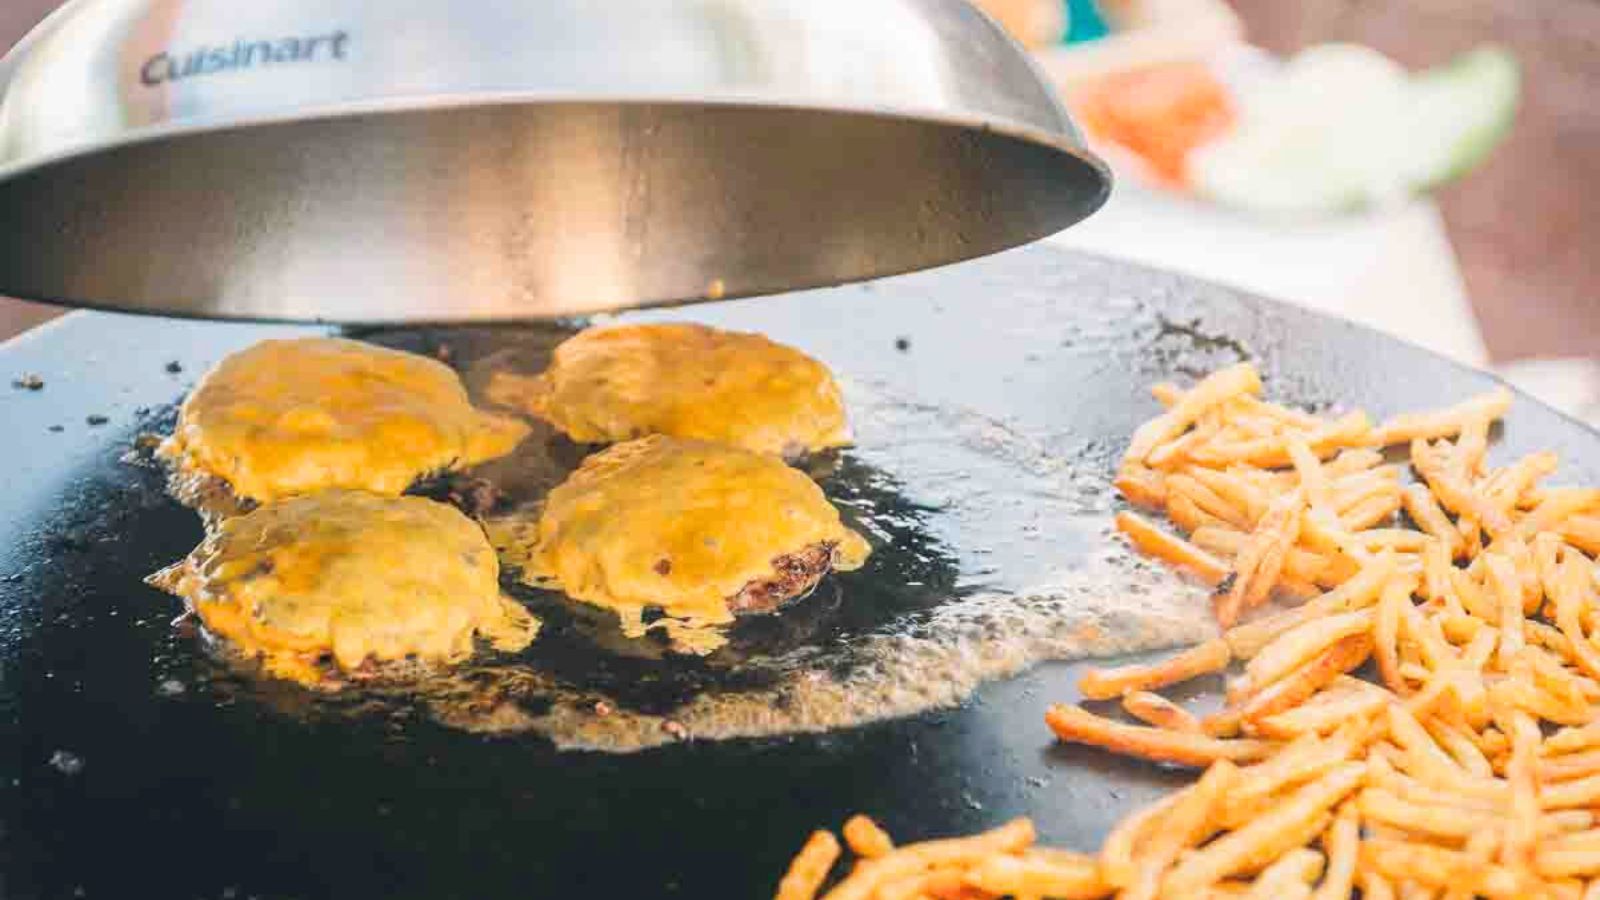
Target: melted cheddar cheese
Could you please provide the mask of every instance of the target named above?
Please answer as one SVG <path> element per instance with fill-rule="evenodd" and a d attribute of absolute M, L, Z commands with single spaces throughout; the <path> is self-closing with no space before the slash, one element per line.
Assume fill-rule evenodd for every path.
<path fill-rule="evenodd" d="M 558 345 L 549 368 L 536 377 L 496 372 L 486 393 L 493 402 L 524 410 L 548 421 L 576 441 L 590 443 L 617 442 L 653 434 L 713 441 L 757 452 L 791 456 L 849 443 L 850 435 L 840 391 L 827 367 L 813 358 L 759 335 L 724 331 L 693 324 L 648 324 L 589 329 Z"/>
<path fill-rule="evenodd" d="M 559 589 L 575 599 L 616 611 L 628 636 L 642 636 L 649 627 L 661 627 L 684 648 L 705 653 L 723 642 L 718 633 L 705 630 L 734 620 L 726 601 L 751 582 L 775 577 L 774 559 L 820 543 L 832 547 L 836 570 L 858 569 L 871 551 L 865 539 L 848 528 L 816 483 L 777 458 L 712 443 L 654 436 L 617 445 L 586 459 L 577 471 L 549 494 L 537 522 L 502 520 L 491 525 L 491 537 L 510 563 L 523 567 L 523 578 L 533 585 Z M 643 618 L 646 607 L 659 607 L 666 618 L 647 625 Z"/>
<path fill-rule="evenodd" d="M 436 360 L 344 339 L 268 340 L 230 356 L 208 372 L 182 406 L 175 433 L 163 443 L 160 453 L 184 475 L 214 476 L 226 482 L 237 496 L 264 502 L 331 488 L 352 488 L 396 496 L 424 474 L 475 464 L 508 453 L 528 432 L 525 423 L 474 409 L 456 373 Z"/>
<path fill-rule="evenodd" d="M 475 635 L 508 652 L 524 648 L 536 634 L 539 622 L 499 590 L 497 557 L 480 526 L 451 506 L 416 497 L 387 497 L 356 491 L 333 491 L 272 503 L 225 521 L 184 560 L 150 577 L 150 583 L 185 599 L 210 631 L 230 642 L 246 655 L 261 658 L 270 673 L 311 685 L 324 681 L 317 661 L 324 656 L 349 673 L 369 660 L 382 663 L 414 658 L 424 662 L 454 662 L 471 655 Z"/>

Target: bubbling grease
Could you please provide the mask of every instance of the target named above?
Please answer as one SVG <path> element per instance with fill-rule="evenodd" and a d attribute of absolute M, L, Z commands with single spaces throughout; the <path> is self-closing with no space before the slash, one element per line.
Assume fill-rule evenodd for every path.
<path fill-rule="evenodd" d="M 481 668 L 428 698 L 429 709 L 440 722 L 470 731 L 497 734 L 529 732 L 545 736 L 561 749 L 632 752 L 686 739 L 717 740 L 822 732 L 958 705 L 986 682 L 1015 675 L 1040 661 L 1132 652 L 1198 641 L 1210 633 L 1203 596 L 1158 570 L 1131 564 L 1118 553 L 1101 571 L 1084 571 L 1082 581 L 1027 595 L 989 594 L 955 600 L 912 633 L 874 634 L 849 649 L 845 674 L 836 673 L 831 655 L 797 654 L 797 659 L 772 661 L 786 671 L 773 686 L 752 690 L 705 691 L 665 713 L 636 710 L 540 676 L 536 671 Z M 541 713 L 530 713 L 520 704 L 535 696 L 550 704 Z"/>

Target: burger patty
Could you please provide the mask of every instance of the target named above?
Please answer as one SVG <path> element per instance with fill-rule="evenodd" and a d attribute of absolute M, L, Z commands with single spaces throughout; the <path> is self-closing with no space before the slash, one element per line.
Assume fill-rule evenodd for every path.
<path fill-rule="evenodd" d="M 727 601 L 728 608 L 736 615 L 773 613 L 788 602 L 806 596 L 833 567 L 837 545 L 832 542 L 823 542 L 810 545 L 795 553 L 774 557 L 773 565 L 777 573 L 774 577 L 749 582 Z"/>

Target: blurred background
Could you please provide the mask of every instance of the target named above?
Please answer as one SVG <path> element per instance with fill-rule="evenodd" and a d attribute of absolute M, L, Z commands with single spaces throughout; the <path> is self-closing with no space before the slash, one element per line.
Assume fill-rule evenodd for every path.
<path fill-rule="evenodd" d="M 1600 425 L 1600 193 L 1600 3 L 1595 0 L 978 0 L 1031 50 L 1119 177 L 1114 196 L 1102 213 L 1050 241 L 1188 273 L 1364 322 L 1474 366 L 1488 367 L 1571 414 Z M 0 48 L 8 47 L 57 4 L 51 0 L 0 0 Z M 57 315 L 53 308 L 0 298 L 0 340 Z"/>

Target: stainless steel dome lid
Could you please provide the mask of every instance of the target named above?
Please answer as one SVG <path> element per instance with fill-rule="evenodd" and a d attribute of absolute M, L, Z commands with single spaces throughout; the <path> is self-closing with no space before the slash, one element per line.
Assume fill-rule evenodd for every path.
<path fill-rule="evenodd" d="M 1024 53 L 990 21 L 961 0 L 72 0 L 0 62 L 0 293 L 57 302 L 190 316 L 372 322 L 492 320 L 557 316 L 827 285 L 931 267 L 1026 243 L 1079 221 L 1104 202 L 1110 180 Z"/>

